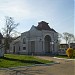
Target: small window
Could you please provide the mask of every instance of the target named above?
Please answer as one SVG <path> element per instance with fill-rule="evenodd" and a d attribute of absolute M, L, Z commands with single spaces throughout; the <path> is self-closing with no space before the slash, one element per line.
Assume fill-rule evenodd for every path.
<path fill-rule="evenodd" d="M 0 45 L 2 43 L 1 39 L 0 41 Z"/>
<path fill-rule="evenodd" d="M 23 50 L 26 50 L 26 47 L 23 47 Z"/>
<path fill-rule="evenodd" d="M 27 39 L 23 38 L 23 44 L 26 44 L 26 40 Z"/>
<path fill-rule="evenodd" d="M 13 46 L 13 53 L 17 52 L 15 50 L 15 46 Z"/>
<path fill-rule="evenodd" d="M 19 47 L 19 52 L 20 50 L 20 45 Z"/>

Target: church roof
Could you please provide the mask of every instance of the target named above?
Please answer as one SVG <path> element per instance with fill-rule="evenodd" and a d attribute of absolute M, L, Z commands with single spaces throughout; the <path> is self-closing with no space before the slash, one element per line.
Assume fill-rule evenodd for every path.
<path fill-rule="evenodd" d="M 39 22 L 37 27 L 35 27 L 36 29 L 41 30 L 47 30 L 56 32 L 54 29 L 50 28 L 47 22 L 43 21 Z"/>
<path fill-rule="evenodd" d="M 3 37 L 3 36 L 0 32 L 0 39 L 4 38 Z"/>

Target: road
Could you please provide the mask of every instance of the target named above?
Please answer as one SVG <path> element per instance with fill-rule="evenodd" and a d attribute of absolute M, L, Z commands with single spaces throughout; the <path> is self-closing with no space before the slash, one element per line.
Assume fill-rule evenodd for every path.
<path fill-rule="evenodd" d="M 12 70 L 14 71 L 10 70 L 11 71 L 7 70 L 9 71 L 5 70 L 0 70 L 0 75 L 75 75 L 75 60 L 71 60 L 59 59 L 47 56 L 37 56 L 35 57 L 47 60 L 52 60 L 56 62 L 59 62 L 59 64 L 55 64 L 44 66 L 46 65 L 39 66 L 27 67 L 29 68 L 24 67 L 15 69 Z"/>

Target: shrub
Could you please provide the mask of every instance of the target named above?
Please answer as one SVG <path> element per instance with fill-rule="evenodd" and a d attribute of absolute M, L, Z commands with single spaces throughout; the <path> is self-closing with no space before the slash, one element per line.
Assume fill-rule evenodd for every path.
<path fill-rule="evenodd" d="M 69 58 L 73 57 L 73 49 L 72 48 L 68 48 L 66 51 L 66 53 Z"/>
<path fill-rule="evenodd" d="M 75 50 L 74 48 L 73 55 L 75 58 Z"/>

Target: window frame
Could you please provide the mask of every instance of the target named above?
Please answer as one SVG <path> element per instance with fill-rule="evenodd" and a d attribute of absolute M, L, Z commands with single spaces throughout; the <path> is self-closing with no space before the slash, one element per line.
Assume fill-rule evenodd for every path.
<path fill-rule="evenodd" d="M 23 44 L 26 44 L 26 38 L 23 38 Z"/>

